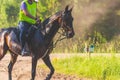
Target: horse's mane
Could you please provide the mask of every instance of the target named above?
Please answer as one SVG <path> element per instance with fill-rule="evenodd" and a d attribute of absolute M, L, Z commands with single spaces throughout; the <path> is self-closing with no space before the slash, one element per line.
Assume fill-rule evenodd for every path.
<path fill-rule="evenodd" d="M 62 11 L 58 11 L 60 12 L 57 12 L 53 15 L 49 17 L 42 22 L 42 25 L 45 27 L 47 24 L 51 23 L 59 17 L 62 13 Z"/>

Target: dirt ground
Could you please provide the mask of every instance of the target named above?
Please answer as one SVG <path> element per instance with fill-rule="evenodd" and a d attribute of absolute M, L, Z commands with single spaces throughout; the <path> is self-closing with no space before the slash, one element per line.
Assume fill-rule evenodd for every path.
<path fill-rule="evenodd" d="M 12 73 L 13 80 L 30 80 L 31 76 L 31 57 L 23 57 L 19 56 L 17 61 L 13 68 L 13 73 L 12 71 L 13 75 Z M 10 57 L 10 56 L 8 53 L 0 62 L 0 80 L 8 80 L 8 72 L 6 71 L 8 71 L 7 67 L 9 63 Z M 67 75 L 59 74 L 55 72 L 51 80 L 89 80 L 87 79 L 77 78 L 76 76 L 72 75 Z M 37 71 L 35 80 L 44 80 L 46 76 L 49 71 L 45 70 L 41 68 L 37 67 Z M 38 64 L 42 64 L 43 63 L 40 59 L 38 62 Z"/>

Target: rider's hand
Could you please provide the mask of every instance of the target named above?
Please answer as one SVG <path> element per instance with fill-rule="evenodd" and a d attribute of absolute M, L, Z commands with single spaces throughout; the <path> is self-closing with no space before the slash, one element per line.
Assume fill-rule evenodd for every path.
<path fill-rule="evenodd" d="M 41 21 L 39 17 L 36 18 L 36 22 L 37 24 L 41 23 Z"/>

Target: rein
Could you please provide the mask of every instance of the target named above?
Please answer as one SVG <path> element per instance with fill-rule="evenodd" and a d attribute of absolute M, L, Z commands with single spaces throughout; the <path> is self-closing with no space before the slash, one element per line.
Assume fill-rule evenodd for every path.
<path fill-rule="evenodd" d="M 64 40 L 62 39 L 66 39 L 67 38 L 65 34 L 64 35 L 65 31 L 64 29 L 63 31 L 63 26 L 64 26 L 62 18 L 61 19 L 62 21 L 60 23 L 60 27 L 61 29 L 62 27 L 61 32 L 56 32 L 59 34 L 60 34 L 56 41 L 51 42 L 48 48 L 45 53 L 41 58 L 45 58 L 49 51 L 53 50 L 53 48 L 55 48 L 58 42 Z M 51 22 L 47 24 L 49 24 L 52 23 L 55 19 Z"/>
<path fill-rule="evenodd" d="M 59 32 L 58 33 L 60 34 L 56 41 L 53 43 L 53 48 L 55 48 L 58 42 L 64 40 L 62 39 L 66 39 L 66 36 L 63 34 Z"/>
<path fill-rule="evenodd" d="M 64 25 L 63 18 L 60 19 L 62 20 L 59 20 L 61 31 L 62 32 L 56 32 L 60 34 L 57 40 L 55 41 L 54 42 L 52 45 L 51 44 L 49 48 L 53 47 L 52 48 L 52 49 L 56 47 L 57 43 L 62 40 L 67 38 L 65 34 L 64 35 L 65 31 L 66 30 L 63 30 Z M 55 20 L 57 19 L 53 19 L 51 23 Z M 62 13 L 60 16 L 62 17 Z M 49 22 L 49 24 L 50 24 L 50 23 Z"/>
<path fill-rule="evenodd" d="M 58 42 L 64 40 L 62 39 L 66 39 L 66 36 L 63 34 L 59 32 L 58 33 L 60 34 L 57 40 L 53 42 L 50 43 L 50 45 L 43 56 L 41 57 L 42 59 L 45 58 L 49 51 L 53 50 L 53 48 L 55 48 Z"/>

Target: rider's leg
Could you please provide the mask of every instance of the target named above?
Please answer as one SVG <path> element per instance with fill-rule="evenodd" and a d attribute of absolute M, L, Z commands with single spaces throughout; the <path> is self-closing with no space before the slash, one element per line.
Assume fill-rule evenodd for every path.
<path fill-rule="evenodd" d="M 26 51 L 25 46 L 26 39 L 26 35 L 28 28 L 25 22 L 20 22 L 19 26 L 20 28 L 20 39 L 21 45 L 22 49 L 21 47 L 22 51 L 21 52 L 23 53 L 21 53 L 23 56 L 28 54 L 30 52 Z"/>
<path fill-rule="evenodd" d="M 25 44 L 25 33 L 26 32 L 22 31 L 20 33 L 20 38 L 21 46 L 22 54 L 23 56 L 26 52 L 24 48 Z"/>

